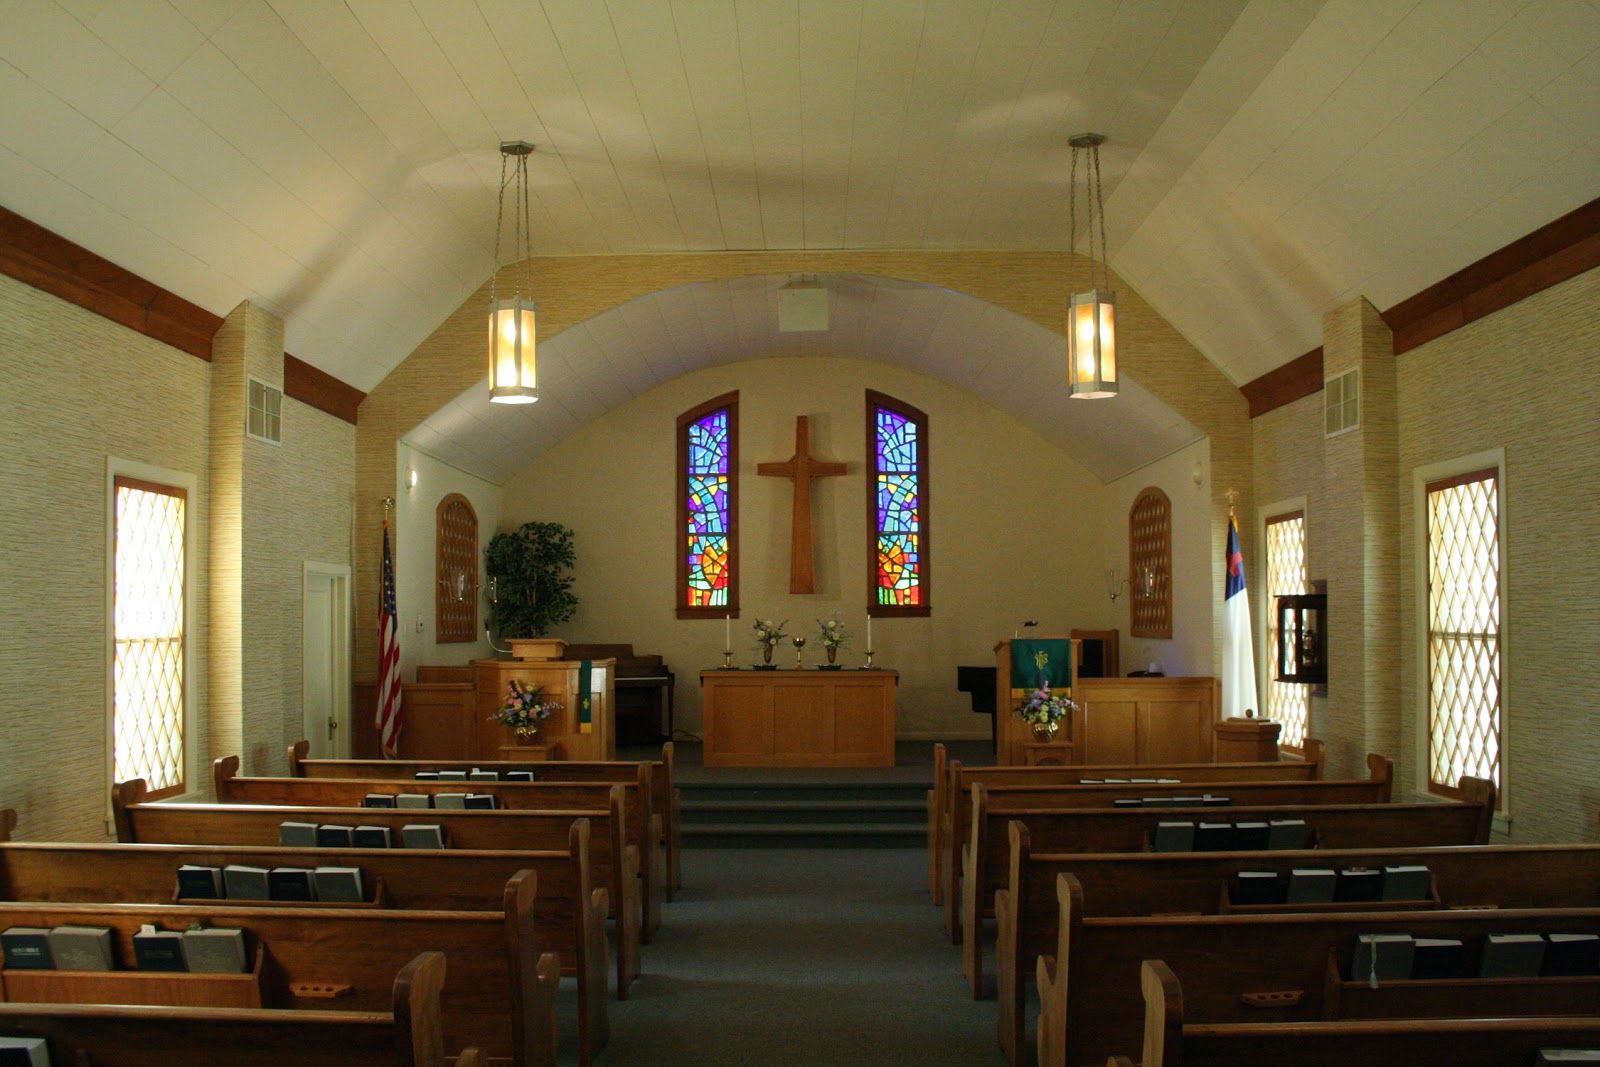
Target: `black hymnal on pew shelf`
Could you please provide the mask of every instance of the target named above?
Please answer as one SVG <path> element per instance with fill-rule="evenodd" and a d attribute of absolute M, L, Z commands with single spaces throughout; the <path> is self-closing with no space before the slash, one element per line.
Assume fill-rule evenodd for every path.
<path fill-rule="evenodd" d="M 389 827 L 381 826 L 362 825 L 354 827 L 352 834 L 352 846 L 358 848 L 392 848 L 392 835 Z"/>
<path fill-rule="evenodd" d="M 1240 906 L 1271 905 L 1284 903 L 1284 890 L 1282 880 L 1277 871 L 1241 871 L 1236 874 L 1231 896 L 1232 903 Z"/>
<path fill-rule="evenodd" d="M 396 807 L 396 798 L 395 794 L 373 793 L 367 793 L 363 800 L 363 807 L 372 808 L 392 809 Z"/>
<path fill-rule="evenodd" d="M 402 809 L 426 809 L 432 807 L 432 797 L 428 794 L 421 794 L 401 793 L 396 796 L 396 807 Z"/>
<path fill-rule="evenodd" d="M 290 867 L 278 867 L 270 870 L 268 877 L 270 899 L 277 901 L 312 901 L 317 899 L 310 869 Z"/>
<path fill-rule="evenodd" d="M 165 972 L 183 972 L 188 970 L 184 949 L 183 934 L 178 931 L 158 930 L 153 924 L 145 924 L 132 938 L 138 969 L 142 971 Z"/>
<path fill-rule="evenodd" d="M 70 971 L 110 971 L 114 966 L 113 932 L 110 927 L 74 925 L 63 925 L 49 931 L 49 942 L 56 969 Z"/>
<path fill-rule="evenodd" d="M 1153 850 L 1157 852 L 1187 852 L 1194 851 L 1195 823 L 1186 821 L 1164 821 L 1158 823 L 1154 831 Z"/>
<path fill-rule="evenodd" d="M 309 848 L 317 846 L 317 824 L 301 822 L 287 821 L 280 823 L 280 844 L 284 847 Z"/>
<path fill-rule="evenodd" d="M 1552 1049 L 1540 1049 L 1534 1067 L 1554 1067 L 1554 1065 L 1581 1064 L 1593 1064 L 1600 1063 L 1600 1049 Z"/>
<path fill-rule="evenodd" d="M 442 770 L 436 773 L 439 781 L 464 781 L 468 779 L 468 772 L 464 770 Z"/>
<path fill-rule="evenodd" d="M 444 810 L 464 810 L 466 806 L 466 800 L 467 794 L 455 792 L 440 792 L 433 795 L 433 808 Z"/>
<path fill-rule="evenodd" d="M 50 1067 L 51 1063 L 46 1042 L 44 1038 L 0 1036 L 0 1067 Z"/>
<path fill-rule="evenodd" d="M 1246 821 L 1234 824 L 1234 833 L 1233 850 L 1238 851 L 1262 851 L 1269 849 L 1270 839 L 1270 830 L 1267 822 Z"/>
<path fill-rule="evenodd" d="M 264 868 L 245 865 L 229 865 L 224 868 L 224 879 L 227 897 L 236 900 L 270 900 L 269 872 Z"/>
<path fill-rule="evenodd" d="M 534 782 L 536 778 L 533 772 L 524 770 L 511 770 L 504 773 L 504 780 L 512 782 Z"/>
<path fill-rule="evenodd" d="M 1306 903 L 1322 903 L 1333 902 L 1336 876 L 1332 869 L 1297 868 L 1292 870 L 1287 890 L 1286 901 L 1291 904 Z"/>
<path fill-rule="evenodd" d="M 363 883 L 360 869 L 352 867 L 329 867 L 317 867 L 313 873 L 317 897 L 321 901 L 345 903 L 360 903 L 364 901 Z"/>
<path fill-rule="evenodd" d="M 195 973 L 242 973 L 248 969 L 243 930 L 238 929 L 197 927 L 184 932 L 181 940 L 188 971 Z"/>
<path fill-rule="evenodd" d="M 353 827 L 343 825 L 327 824 L 318 826 L 316 832 L 316 846 L 320 848 L 352 848 Z"/>
<path fill-rule="evenodd" d="M 441 849 L 445 847 L 442 827 L 436 824 L 413 824 L 402 827 L 402 842 L 406 849 Z"/>
<path fill-rule="evenodd" d="M 1444 938 L 1415 938 L 1411 978 L 1416 979 L 1448 979 L 1465 977 L 1464 947 L 1461 940 Z"/>
<path fill-rule="evenodd" d="M 414 780 L 427 781 L 435 781 L 439 780 L 440 776 L 439 772 L 435 771 L 419 771 L 414 774 Z"/>
<path fill-rule="evenodd" d="M 470 793 L 465 795 L 464 808 L 468 810 L 496 810 L 496 797 L 491 794 L 476 794 Z"/>
<path fill-rule="evenodd" d="M 1269 825 L 1269 841 L 1268 848 L 1272 850 L 1299 850 L 1308 847 L 1309 828 L 1303 819 L 1286 819 L 1284 820 L 1270 820 Z"/>
<path fill-rule="evenodd" d="M 1383 878 L 1382 901 L 1400 901 L 1423 900 L 1428 898 L 1431 890 L 1431 873 L 1428 867 L 1419 865 L 1400 865 L 1383 867 Z"/>
<path fill-rule="evenodd" d="M 1553 933 L 1546 936 L 1547 941 L 1540 973 L 1545 976 L 1593 976 L 1600 972 L 1600 935 L 1589 933 Z"/>
<path fill-rule="evenodd" d="M 178 897 L 188 899 L 222 899 L 225 895 L 225 891 L 222 869 L 217 867 L 188 864 L 184 864 L 177 869 Z"/>
<path fill-rule="evenodd" d="M 1544 937 L 1538 934 L 1498 934 L 1490 933 L 1484 939 L 1480 971 L 1481 978 L 1522 978 L 1539 976 L 1546 944 Z"/>
<path fill-rule="evenodd" d="M 1365 934 L 1358 937 L 1353 956 L 1350 978 L 1354 981 L 1368 981 L 1373 983 L 1407 979 L 1411 977 L 1415 946 L 1413 936 L 1400 934 Z"/>
<path fill-rule="evenodd" d="M 1196 828 L 1194 843 L 1194 851 L 1230 851 L 1233 846 L 1233 825 L 1228 823 L 1199 822 Z"/>
<path fill-rule="evenodd" d="M 22 970 L 42 970 L 55 969 L 48 939 L 48 930 L 42 928 L 24 927 L 11 927 L 0 933 L 0 944 L 3 948 L 4 965 L 7 969 Z"/>
<path fill-rule="evenodd" d="M 1380 900 L 1382 896 L 1382 873 L 1374 869 L 1358 867 L 1339 869 L 1336 878 L 1334 896 L 1335 902 L 1371 902 Z"/>
<path fill-rule="evenodd" d="M 498 771 L 474 768 L 468 773 L 468 781 L 487 781 L 494 782 L 500 780 L 500 775 Z"/>

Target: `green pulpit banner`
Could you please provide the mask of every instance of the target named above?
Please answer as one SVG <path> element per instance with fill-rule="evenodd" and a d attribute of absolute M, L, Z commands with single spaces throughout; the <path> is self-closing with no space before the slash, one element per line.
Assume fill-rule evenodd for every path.
<path fill-rule="evenodd" d="M 591 733 L 593 728 L 592 719 L 592 661 L 583 659 L 580 663 L 578 691 L 578 715 L 579 733 Z"/>
<path fill-rule="evenodd" d="M 1071 682 L 1071 662 L 1072 648 L 1070 639 L 1035 639 L 1031 640 L 1012 640 L 1011 645 L 1011 685 L 1013 689 L 1031 689 L 1040 687 L 1047 681 L 1052 689 L 1069 689 Z"/>

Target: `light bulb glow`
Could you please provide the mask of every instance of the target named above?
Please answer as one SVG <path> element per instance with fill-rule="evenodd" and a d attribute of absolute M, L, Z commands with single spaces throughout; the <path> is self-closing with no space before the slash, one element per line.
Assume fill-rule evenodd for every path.
<path fill-rule="evenodd" d="M 1115 396 L 1118 390 L 1115 337 L 1115 293 L 1090 291 L 1072 294 L 1067 329 L 1069 349 L 1069 395 L 1074 398 L 1091 399 Z"/>

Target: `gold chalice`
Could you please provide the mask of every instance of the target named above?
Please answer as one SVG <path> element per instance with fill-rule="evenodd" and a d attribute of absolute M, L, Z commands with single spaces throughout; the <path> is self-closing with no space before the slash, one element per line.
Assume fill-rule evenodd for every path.
<path fill-rule="evenodd" d="M 796 670 L 802 670 L 803 668 L 801 651 L 806 643 L 806 638 L 799 636 L 791 638 L 796 651 Z"/>

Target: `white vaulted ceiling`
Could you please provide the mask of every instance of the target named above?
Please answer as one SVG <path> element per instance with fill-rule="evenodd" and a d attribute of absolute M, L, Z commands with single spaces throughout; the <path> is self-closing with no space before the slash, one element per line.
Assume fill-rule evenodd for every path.
<path fill-rule="evenodd" d="M 1322 312 L 1355 293 L 1385 307 L 1600 193 L 1600 5 L 1590 0 L 396 0 L 0 0 L 0 203 L 220 315 L 248 297 L 284 317 L 291 352 L 365 390 L 378 382 L 489 275 L 500 139 L 532 139 L 535 253 L 825 248 L 1065 248 L 1066 135 L 1093 128 L 1111 136 L 1104 160 L 1113 266 L 1236 382 L 1253 378 L 1316 344 Z"/>
<path fill-rule="evenodd" d="M 1059 335 L 990 303 L 934 286 L 847 274 L 812 277 L 829 290 L 829 330 L 785 334 L 777 330 L 778 292 L 790 276 L 752 277 L 682 286 L 642 297 L 566 330 L 538 347 L 541 401 L 529 406 L 487 404 L 487 384 L 471 387 L 410 432 L 406 440 L 443 461 L 499 484 L 545 449 L 604 412 L 686 372 L 757 357 L 836 356 L 876 360 L 911 368 L 973 391 L 1024 422 L 1106 482 L 1198 441 L 1202 432 L 1124 374 L 1116 401 L 1069 401 Z"/>

